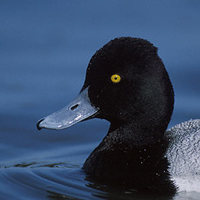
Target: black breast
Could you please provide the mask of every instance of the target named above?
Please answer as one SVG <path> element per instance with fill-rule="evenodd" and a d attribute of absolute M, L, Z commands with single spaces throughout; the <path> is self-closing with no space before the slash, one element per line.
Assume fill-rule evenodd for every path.
<path fill-rule="evenodd" d="M 127 142 L 125 146 L 121 141 L 111 141 L 107 135 L 100 145 L 93 151 L 84 164 L 83 168 L 87 174 L 89 179 L 91 179 L 107 185 L 113 185 L 122 187 L 127 188 L 132 188 L 142 192 L 152 193 L 156 193 L 173 194 L 177 191 L 169 176 L 168 169 L 169 164 L 167 158 L 165 157 L 165 153 L 168 146 L 168 141 L 164 139 L 160 140 L 155 143 L 150 145 L 136 146 L 128 145 Z"/>

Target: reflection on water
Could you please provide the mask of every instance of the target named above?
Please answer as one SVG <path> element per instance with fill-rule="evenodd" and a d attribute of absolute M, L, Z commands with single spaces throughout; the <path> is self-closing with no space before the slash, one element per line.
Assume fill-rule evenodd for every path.
<path fill-rule="evenodd" d="M 65 163 L 43 163 L 43 164 L 34 162 L 36 163 L 30 163 L 16 164 L 13 166 L 6 166 L 0 169 L 0 177 L 1 181 L 0 186 L 0 192 L 3 199 L 21 199 L 25 198 L 32 199 L 41 199 L 45 198 L 52 199 L 92 199 L 96 200 L 105 199 L 127 200 L 131 199 L 140 200 L 173 200 L 179 200 L 187 198 L 195 199 L 199 199 L 200 195 L 199 193 L 191 192 L 189 193 L 183 192 L 173 197 L 164 196 L 153 194 L 143 194 L 139 193 L 133 189 L 123 189 L 119 187 L 113 187 L 86 180 L 86 176 L 79 166 L 73 166 L 69 164 Z"/>
<path fill-rule="evenodd" d="M 11 166 L 7 168 L 1 169 L 0 177 L 2 182 L 4 181 L 4 187 L 0 187 L 0 192 L 6 197 L 13 198 L 20 197 L 22 193 L 24 198 L 31 196 L 31 198 L 42 198 L 47 197 L 50 199 L 117 199 L 135 199 L 139 200 L 156 199 L 166 200 L 172 198 L 155 195 L 139 194 L 133 189 L 124 189 L 103 185 L 93 182 L 86 180 L 84 172 L 79 167 L 75 167 L 69 166 L 65 163 L 51 163 L 42 165 L 38 163 L 26 163 L 22 164 L 18 164 Z M 9 190 L 4 191 L 5 186 Z M 10 193 L 11 188 L 13 193 Z M 1 182 L 0 186 L 2 186 Z"/>

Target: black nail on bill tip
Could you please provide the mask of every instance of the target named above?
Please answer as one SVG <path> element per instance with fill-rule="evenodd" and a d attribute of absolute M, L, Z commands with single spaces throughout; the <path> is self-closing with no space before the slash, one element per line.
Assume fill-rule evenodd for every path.
<path fill-rule="evenodd" d="M 43 128 L 41 126 L 40 128 L 40 123 L 45 119 L 42 119 L 38 121 L 36 127 L 37 125 L 37 129 L 40 130 Z"/>

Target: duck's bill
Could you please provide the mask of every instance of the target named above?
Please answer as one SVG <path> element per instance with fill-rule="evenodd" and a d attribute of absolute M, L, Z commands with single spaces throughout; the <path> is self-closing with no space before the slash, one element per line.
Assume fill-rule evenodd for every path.
<path fill-rule="evenodd" d="M 91 105 L 88 95 L 88 88 L 87 88 L 81 92 L 78 97 L 67 106 L 60 110 L 42 119 L 37 123 L 37 127 L 39 130 L 43 128 L 50 129 L 64 129 L 69 127 L 81 121 L 85 120 L 94 116 L 98 111 L 98 109 Z"/>

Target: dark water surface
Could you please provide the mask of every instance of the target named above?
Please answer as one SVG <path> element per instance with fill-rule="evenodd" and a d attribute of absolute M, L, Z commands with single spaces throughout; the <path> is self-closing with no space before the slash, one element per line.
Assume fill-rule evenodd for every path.
<path fill-rule="evenodd" d="M 63 131 L 51 131 L 45 130 L 37 131 L 35 125 L 38 119 L 66 105 L 79 91 L 83 83 L 86 68 L 90 58 L 96 50 L 111 39 L 118 36 L 130 36 L 146 38 L 159 47 L 159 53 L 165 64 L 173 83 L 176 96 L 175 110 L 169 127 L 186 120 L 200 118 L 200 38 L 200 1 L 195 0 L 169 1 L 136 1 L 132 0 L 126 1 L 114 0 L 106 1 L 88 0 L 82 1 L 58 0 L 0 0 L 0 89 L 1 93 L 0 104 L 0 199 L 125 199 L 156 199 L 155 197 L 140 195 L 133 191 L 123 191 L 113 188 L 108 188 L 85 180 L 85 174 L 81 171 L 81 167 L 88 155 L 98 144 L 106 133 L 109 123 L 101 120 L 94 120 L 82 123 Z M 181 192 L 174 199 L 200 199 L 200 192 Z M 168 199 L 160 196 L 158 199 Z"/>

